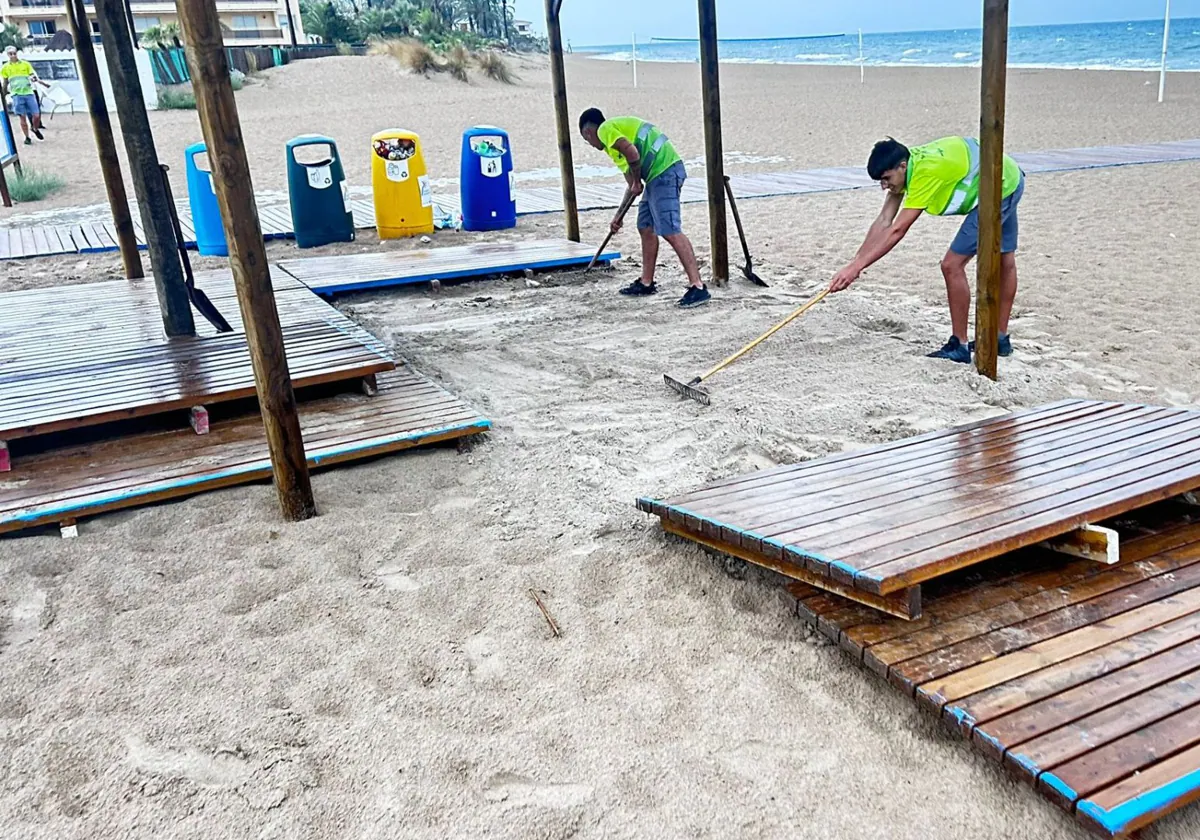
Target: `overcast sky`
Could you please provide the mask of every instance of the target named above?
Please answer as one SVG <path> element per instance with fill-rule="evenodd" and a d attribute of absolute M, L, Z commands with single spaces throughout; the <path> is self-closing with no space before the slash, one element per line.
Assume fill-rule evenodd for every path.
<path fill-rule="evenodd" d="M 968 0 L 844 0 L 827 3 L 802 0 L 717 0 L 720 37 L 737 38 L 832 34 L 857 31 L 876 32 L 979 27 L 983 2 Z M 696 0 L 563 0 L 563 34 L 576 46 L 628 42 L 635 29 L 642 40 L 653 36 L 691 38 L 697 35 Z M 1162 18 L 1164 0 L 1011 0 L 1010 24 L 1030 25 Z M 515 0 L 516 17 L 533 21 L 536 31 L 545 32 L 544 0 Z M 1200 17 L 1200 0 L 1172 0 L 1172 18 Z"/>

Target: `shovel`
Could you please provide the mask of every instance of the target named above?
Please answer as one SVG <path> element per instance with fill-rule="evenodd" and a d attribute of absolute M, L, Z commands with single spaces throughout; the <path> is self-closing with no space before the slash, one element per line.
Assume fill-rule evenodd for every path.
<path fill-rule="evenodd" d="M 617 210 L 616 220 L 623 223 L 625 217 L 632 205 L 635 198 L 631 191 L 627 190 L 621 204 Z M 610 229 L 609 233 L 606 237 L 589 264 L 585 272 L 592 269 L 608 245 L 615 233 Z"/>
<path fill-rule="evenodd" d="M 196 287 L 193 273 L 173 198 L 168 177 L 169 166 L 160 164 L 171 219 L 185 275 L 185 281 L 189 299 L 192 304 L 218 332 L 233 332 L 232 328 L 203 291 Z"/>
<path fill-rule="evenodd" d="M 745 277 L 757 286 L 768 287 L 768 284 L 753 271 L 752 258 L 748 246 L 732 189 L 729 176 L 724 176 L 725 187 L 745 258 L 746 264 L 741 268 Z"/>

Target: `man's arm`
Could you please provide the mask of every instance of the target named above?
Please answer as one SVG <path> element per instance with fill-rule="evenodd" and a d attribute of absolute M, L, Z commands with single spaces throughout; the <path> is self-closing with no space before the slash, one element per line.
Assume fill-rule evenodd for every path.
<path fill-rule="evenodd" d="M 902 205 L 903 197 L 888 193 L 883 206 L 879 214 L 873 222 L 860 248 L 856 253 L 856 260 L 874 246 L 894 221 Z"/>
<path fill-rule="evenodd" d="M 636 147 L 626 139 L 622 137 L 617 139 L 614 146 L 626 161 L 628 169 L 625 175 L 629 188 L 635 196 L 640 195 L 643 190 L 643 186 L 641 178 L 641 159 Z"/>
<path fill-rule="evenodd" d="M 835 292 L 846 289 L 860 276 L 863 271 L 891 251 L 904 237 L 924 210 L 907 208 L 902 210 L 887 224 L 870 233 L 853 261 L 835 275 L 829 289 Z"/>

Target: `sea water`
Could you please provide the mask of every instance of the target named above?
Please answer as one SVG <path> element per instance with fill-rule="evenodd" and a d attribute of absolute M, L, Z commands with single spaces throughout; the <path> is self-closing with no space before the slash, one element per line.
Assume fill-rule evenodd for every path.
<path fill-rule="evenodd" d="M 1161 60 L 1163 20 L 1012 27 L 1009 36 L 1008 61 L 1010 67 L 1130 70 L 1158 70 Z M 863 34 L 863 63 L 869 66 L 979 66 L 982 36 L 981 29 L 954 30 Z M 858 32 L 788 39 L 728 40 L 719 42 L 719 55 L 723 62 L 740 63 L 855 65 L 859 63 Z M 1169 70 L 1200 70 L 1200 18 L 1172 19 L 1168 63 Z M 698 62 L 698 41 L 643 40 L 639 35 L 638 59 L 644 61 Z M 630 44 L 615 46 L 575 47 L 574 51 L 596 58 L 623 61 L 630 60 Z"/>

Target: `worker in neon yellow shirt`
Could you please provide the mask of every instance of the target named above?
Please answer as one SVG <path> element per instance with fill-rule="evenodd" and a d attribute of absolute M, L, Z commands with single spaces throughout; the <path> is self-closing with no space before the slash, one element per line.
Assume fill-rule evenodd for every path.
<path fill-rule="evenodd" d="M 940 265 L 946 285 L 953 333 L 944 346 L 928 356 L 969 364 L 975 343 L 968 341 L 968 319 L 971 296 L 965 268 L 978 251 L 978 205 L 980 174 L 979 144 L 976 139 L 952 136 L 909 149 L 890 137 L 876 144 L 868 161 L 868 174 L 887 192 L 883 209 L 872 225 L 854 260 L 836 274 L 829 289 L 836 292 L 849 287 L 862 271 L 893 250 L 924 211 L 937 216 L 966 216 Z M 1002 250 L 999 326 L 999 356 L 1010 356 L 1012 349 L 1007 327 L 1017 289 L 1018 205 L 1024 193 L 1025 175 L 1011 156 L 1003 156 L 1001 217 L 1002 223 Z"/>
<path fill-rule="evenodd" d="M 700 276 L 692 243 L 682 231 L 680 195 L 687 174 L 682 159 L 665 135 L 655 125 L 636 117 L 616 117 L 606 119 L 601 111 L 592 107 L 581 115 L 579 125 L 582 136 L 592 147 L 606 152 L 625 175 L 629 190 L 636 196 L 641 195 L 637 224 L 641 238 L 643 262 L 641 277 L 619 291 L 625 296 L 650 296 L 658 291 L 654 278 L 659 247 L 658 236 L 666 239 L 678 256 L 689 281 L 689 287 L 678 303 L 683 307 L 695 307 L 706 303 L 712 298 Z M 621 219 L 614 219 L 610 227 L 614 234 L 621 229 Z"/>

